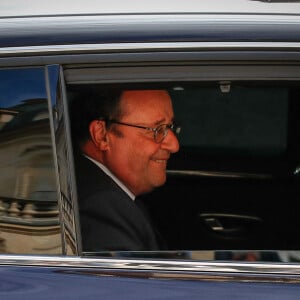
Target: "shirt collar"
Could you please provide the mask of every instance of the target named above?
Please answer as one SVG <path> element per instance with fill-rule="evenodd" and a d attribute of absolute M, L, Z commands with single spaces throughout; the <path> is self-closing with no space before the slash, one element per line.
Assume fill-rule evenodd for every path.
<path fill-rule="evenodd" d="M 83 154 L 84 156 L 95 164 L 107 175 L 122 189 L 125 193 L 127 193 L 130 198 L 134 201 L 136 197 L 119 179 L 105 166 L 101 163 L 88 156 L 85 154 Z"/>

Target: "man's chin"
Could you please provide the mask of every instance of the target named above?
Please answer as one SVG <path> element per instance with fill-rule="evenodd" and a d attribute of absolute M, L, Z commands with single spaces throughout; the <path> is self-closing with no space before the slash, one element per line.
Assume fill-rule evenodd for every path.
<path fill-rule="evenodd" d="M 156 180 L 154 184 L 154 188 L 157 188 L 165 184 L 166 182 L 166 176 L 164 173 L 164 176 L 159 177 L 161 178 L 156 177 L 157 180 Z"/>

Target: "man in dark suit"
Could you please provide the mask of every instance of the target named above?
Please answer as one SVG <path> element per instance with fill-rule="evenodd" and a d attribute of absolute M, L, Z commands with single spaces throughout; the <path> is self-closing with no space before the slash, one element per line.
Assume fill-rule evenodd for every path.
<path fill-rule="evenodd" d="M 165 90 L 132 90 L 108 92 L 105 94 L 90 89 L 83 99 L 74 99 L 72 114 L 72 126 L 73 136 L 78 142 L 80 155 L 76 155 L 75 163 L 82 237 L 84 251 L 98 251 L 107 250 L 112 251 L 125 250 L 148 251 L 161 249 L 157 236 L 146 211 L 136 203 L 136 197 L 149 192 L 165 183 L 166 177 L 166 165 L 171 153 L 177 152 L 179 148 L 178 141 L 173 131 L 180 131 L 173 123 L 174 116 L 170 96 Z"/>

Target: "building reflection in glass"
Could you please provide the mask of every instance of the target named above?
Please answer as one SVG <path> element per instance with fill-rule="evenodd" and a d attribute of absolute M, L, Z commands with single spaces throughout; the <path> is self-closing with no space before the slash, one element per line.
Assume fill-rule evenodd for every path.
<path fill-rule="evenodd" d="M 61 243 L 57 197 L 50 129 L 49 117 L 44 78 L 44 70 L 38 68 L 29 70 L 6 70 L 0 71 L 0 86 L 2 94 L 0 100 L 0 235 L 0 253 L 53 254 L 61 254 Z"/>

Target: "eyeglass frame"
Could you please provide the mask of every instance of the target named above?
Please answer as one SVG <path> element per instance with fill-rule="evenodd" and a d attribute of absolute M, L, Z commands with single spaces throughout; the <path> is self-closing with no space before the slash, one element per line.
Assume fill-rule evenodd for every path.
<path fill-rule="evenodd" d="M 175 123 L 167 124 L 161 124 L 154 128 L 146 126 L 138 125 L 122 122 L 112 119 L 108 120 L 106 120 L 106 122 L 112 124 L 117 124 L 132 127 L 138 128 L 146 130 L 151 131 L 154 133 L 154 141 L 159 144 L 160 143 L 164 140 L 168 133 L 168 132 L 170 129 L 177 135 L 179 134 L 181 130 L 181 126 Z M 166 126 L 164 133 L 161 139 L 162 140 L 157 141 L 157 139 L 158 129 L 163 126 Z"/>

